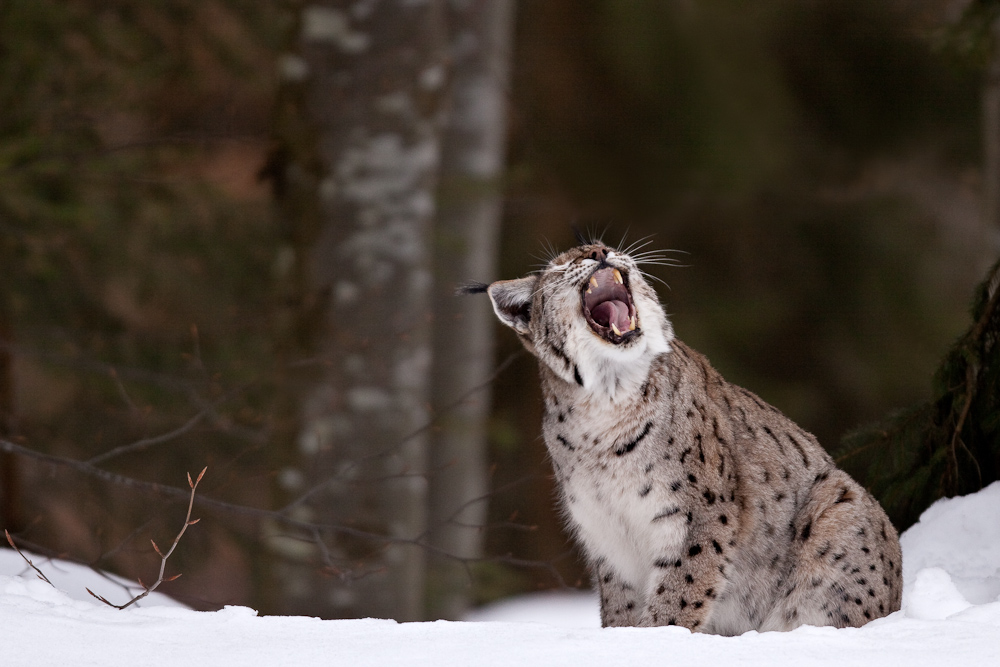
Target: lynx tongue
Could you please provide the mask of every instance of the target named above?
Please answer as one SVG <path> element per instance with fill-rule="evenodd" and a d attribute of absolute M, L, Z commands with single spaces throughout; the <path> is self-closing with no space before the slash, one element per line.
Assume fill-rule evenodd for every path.
<path fill-rule="evenodd" d="M 609 342 L 615 344 L 621 343 L 629 333 L 637 330 L 636 314 L 631 295 L 620 270 L 611 266 L 594 272 L 589 279 L 583 294 L 583 312 L 594 332 Z"/>
<path fill-rule="evenodd" d="M 611 328 L 612 324 L 621 332 L 629 331 L 630 327 L 630 316 L 628 303 L 618 300 L 609 300 L 601 303 L 594 308 L 591 313 L 593 320 L 601 326 Z"/>

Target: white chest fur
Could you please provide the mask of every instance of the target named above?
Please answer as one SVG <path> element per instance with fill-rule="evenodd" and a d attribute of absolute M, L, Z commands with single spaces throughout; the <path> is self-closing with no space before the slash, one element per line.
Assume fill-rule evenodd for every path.
<path fill-rule="evenodd" d="M 598 462 L 576 452 L 559 452 L 564 501 L 573 527 L 591 561 L 604 560 L 628 583 L 639 591 L 649 586 L 655 576 L 655 562 L 676 557 L 686 536 L 686 513 L 681 511 L 676 494 L 661 484 L 651 483 L 643 472 L 646 462 L 638 458 L 625 460 L 610 456 Z"/>

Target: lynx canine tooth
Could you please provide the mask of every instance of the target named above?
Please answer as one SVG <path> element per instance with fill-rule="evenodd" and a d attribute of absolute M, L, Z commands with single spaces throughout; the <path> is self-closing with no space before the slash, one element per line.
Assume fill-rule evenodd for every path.
<path fill-rule="evenodd" d="M 622 275 L 618 269 L 614 269 L 613 274 L 615 282 L 619 284 L 623 284 L 623 279 Z"/>
<path fill-rule="evenodd" d="M 611 327 L 613 331 L 616 335 L 621 336 L 622 332 L 619 330 L 614 322 L 611 322 Z"/>
<path fill-rule="evenodd" d="M 632 315 L 630 319 L 630 322 L 629 331 L 633 331 L 637 328 L 636 321 L 636 316 Z"/>
<path fill-rule="evenodd" d="M 598 282 L 594 276 L 590 276 L 590 285 L 595 288 L 599 286 Z"/>

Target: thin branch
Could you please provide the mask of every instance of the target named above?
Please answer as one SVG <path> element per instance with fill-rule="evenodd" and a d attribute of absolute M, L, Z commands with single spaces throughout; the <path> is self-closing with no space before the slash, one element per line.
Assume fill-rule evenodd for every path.
<path fill-rule="evenodd" d="M 187 499 L 189 492 L 177 487 L 144 481 L 107 471 L 82 461 L 60 457 L 36 451 L 0 438 L 0 451 L 15 453 L 58 467 L 68 468 L 97 479 L 120 486 L 175 499 Z M 197 502 L 198 506 L 224 512 L 261 519 L 274 519 L 286 525 L 308 531 L 315 527 L 352 536 L 372 542 L 413 544 L 413 541 L 340 525 L 328 524 L 317 524 L 292 518 L 281 511 L 268 510 L 241 505 L 199 495 Z"/>
<path fill-rule="evenodd" d="M 171 136 L 159 137 L 103 147 L 96 147 L 90 150 L 43 152 L 26 160 L 4 167 L 0 172 L 16 172 L 31 168 L 47 160 L 64 160 L 71 163 L 92 159 L 99 159 L 118 153 L 174 146 L 195 146 L 201 148 L 224 144 L 245 144 L 261 139 L 262 135 L 246 133 L 221 137 L 190 133 L 177 133 Z"/>
<path fill-rule="evenodd" d="M 876 446 L 880 447 L 884 444 L 889 432 L 880 429 L 878 438 L 872 438 L 865 444 L 843 453 L 833 461 L 839 466 L 842 462 Z"/>
<path fill-rule="evenodd" d="M 116 485 L 163 497 L 188 500 L 190 517 L 192 499 L 200 508 L 262 520 L 270 519 L 289 528 L 298 530 L 308 536 L 307 540 L 316 544 L 321 560 L 343 579 L 358 579 L 372 573 L 351 574 L 336 564 L 323 539 L 323 533 L 337 533 L 351 536 L 377 545 L 402 544 L 417 546 L 434 555 L 460 563 L 467 567 L 477 563 L 504 563 L 517 567 L 547 570 L 562 586 L 566 586 L 552 562 L 520 559 L 510 555 L 472 558 L 456 555 L 427 543 L 422 536 L 417 538 L 404 538 L 372 532 L 336 524 L 323 524 L 295 519 L 281 511 L 269 510 L 234 504 L 203 496 L 194 497 L 193 493 L 177 487 L 138 480 L 92 466 L 85 462 L 46 454 L 29 449 L 6 440 L 0 439 L 0 451 L 10 452 L 40 461 L 56 467 L 68 468 L 82 474 Z"/>
<path fill-rule="evenodd" d="M 192 387 L 187 392 L 189 400 L 194 406 L 203 410 L 212 423 L 221 433 L 238 438 L 258 446 L 267 444 L 269 440 L 269 435 L 267 431 L 248 428 L 234 423 L 228 418 L 220 414 L 216 408 L 227 401 L 248 390 L 257 381 L 252 381 L 243 384 L 231 390 L 221 399 L 213 403 L 205 399 Z"/>
<path fill-rule="evenodd" d="M 196 381 L 128 366 L 115 366 L 80 355 L 68 355 L 48 352 L 0 341 L 0 351 L 5 351 L 13 355 L 26 357 L 111 378 L 115 382 L 119 392 L 132 410 L 136 408 L 124 388 L 123 379 L 152 385 L 186 396 L 194 407 L 205 413 L 212 423 L 224 433 L 258 444 L 263 444 L 268 439 L 266 434 L 231 423 L 217 412 L 217 407 L 253 386 L 259 384 L 259 380 L 251 380 L 228 392 L 223 400 L 212 403 L 203 398 L 195 389 Z M 295 364 L 289 364 L 287 368 L 292 368 Z"/>
<path fill-rule="evenodd" d="M 60 565 L 55 559 L 84 567 L 114 586 L 121 588 L 127 595 L 132 595 L 134 591 L 143 589 L 136 582 L 114 575 L 98 566 L 97 563 L 105 560 L 123 547 L 124 543 L 102 554 L 96 559 L 91 560 L 80 558 L 66 552 L 59 552 L 42 545 L 20 537 L 19 542 L 31 551 L 44 556 L 54 569 L 58 570 Z M 145 529 L 155 519 L 151 519 L 144 525 L 136 529 L 125 541 L 129 540 L 137 533 Z M 65 573 L 69 570 L 59 570 Z"/>
<path fill-rule="evenodd" d="M 88 561 L 84 561 L 93 571 L 101 571 L 97 563 L 111 559 L 127 547 L 137 536 L 146 531 L 158 520 L 154 516 L 139 525 L 123 538 L 114 546 L 109 549 L 103 548 L 103 539 L 99 554 L 96 559 Z"/>
<path fill-rule="evenodd" d="M 216 408 L 232 399 L 244 390 L 241 386 L 228 392 L 213 403 L 204 400 L 193 391 L 190 393 L 191 401 L 199 403 L 201 409 L 196 413 L 183 425 L 172 431 L 155 436 L 144 438 L 129 444 L 119 446 L 88 459 L 87 464 L 96 465 L 114 457 L 143 450 L 152 446 L 173 440 L 189 432 L 203 420 L 207 417 L 219 419 Z"/>
<path fill-rule="evenodd" d="M 308 533 L 315 529 L 351 536 L 369 542 L 379 544 L 403 544 L 419 546 L 447 558 L 460 558 L 437 549 L 419 539 L 404 538 L 365 530 L 339 524 L 321 524 L 293 518 L 290 511 L 264 509 L 235 504 L 209 497 L 199 496 L 196 500 L 200 507 L 232 514 L 251 517 L 259 520 L 270 519 Z M 85 462 L 42 453 L 0 438 L 0 451 L 14 453 L 58 467 L 67 468 L 111 484 L 175 499 L 188 498 L 188 492 L 173 486 L 143 481 L 108 471 Z"/>
<path fill-rule="evenodd" d="M 172 431 L 156 436 L 141 439 L 132 443 L 117 447 L 88 459 L 87 464 L 96 465 L 109 459 L 129 453 L 143 450 L 154 445 L 170 441 L 185 434 L 191 430 L 208 415 L 210 409 L 206 408 L 197 413 L 183 425 Z"/>
<path fill-rule="evenodd" d="M 132 400 L 127 391 L 117 372 L 114 368 L 110 368 L 109 375 L 115 383 L 121 397 L 129 409 L 133 414 L 137 414 L 141 412 Z"/>
<path fill-rule="evenodd" d="M 478 525 L 466 524 L 458 521 L 458 516 L 471 506 L 485 501 L 493 496 L 515 488 L 540 477 L 538 474 L 529 474 L 507 483 L 477 497 L 469 499 L 455 508 L 450 515 L 441 519 L 433 525 L 429 525 L 420 538 L 429 536 L 433 532 L 445 526 L 456 526 L 466 528 L 477 528 L 481 530 L 503 528 L 507 528 L 529 532 L 537 530 L 537 525 L 518 524 L 511 522 L 501 522 L 485 525 Z"/>
<path fill-rule="evenodd" d="M 45 351 L 25 346 L 0 341 L 0 349 L 4 349 L 14 355 L 38 360 L 59 365 L 66 368 L 73 368 L 107 377 L 113 374 L 117 377 L 142 382 L 169 390 L 185 392 L 189 389 L 191 382 L 168 374 L 154 372 L 128 366 L 112 365 L 81 355 L 72 355 Z"/>
<path fill-rule="evenodd" d="M 509 354 L 504 361 L 498 365 L 489 378 L 470 388 L 454 400 L 438 409 L 437 414 L 433 415 L 429 421 L 403 437 L 397 442 L 381 450 L 364 457 L 357 458 L 351 461 L 335 476 L 326 479 L 309 488 L 282 508 L 281 512 L 287 512 L 296 507 L 301 505 L 333 483 L 348 475 L 363 462 L 380 458 L 399 448 L 411 440 L 429 431 L 439 422 L 441 415 L 448 413 L 456 408 L 473 395 L 489 386 L 518 359 L 524 355 L 525 351 L 521 350 Z"/>
<path fill-rule="evenodd" d="M 10 545 L 25 561 L 37 574 L 38 578 L 39 578 L 55 588 L 54 585 L 39 568 L 34 565 L 32 561 L 25 556 L 17 546 L 8 531 L 5 528 L 4 532 L 6 536 L 7 540 Z"/>
<path fill-rule="evenodd" d="M 87 588 L 87 592 L 100 601 L 112 607 L 122 610 L 139 601 L 155 590 L 163 581 L 172 581 L 178 578 L 180 574 L 165 578 L 165 568 L 167 561 L 174 551 L 189 526 L 199 523 L 200 519 L 191 519 L 192 511 L 197 487 L 207 470 L 206 466 L 193 481 L 189 472 L 187 476 L 190 489 L 190 495 L 187 512 L 184 524 L 174 539 L 170 548 L 166 553 L 162 552 L 154 541 L 150 540 L 154 549 L 161 559 L 158 577 L 151 587 L 147 587 L 139 580 L 140 585 L 143 585 L 144 590 L 127 602 L 121 605 L 117 605 Z"/>

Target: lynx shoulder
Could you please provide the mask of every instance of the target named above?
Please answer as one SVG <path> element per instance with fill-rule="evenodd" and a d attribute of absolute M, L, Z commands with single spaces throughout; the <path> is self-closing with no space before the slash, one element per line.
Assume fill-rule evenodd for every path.
<path fill-rule="evenodd" d="M 901 554 L 897 534 L 881 507 L 861 486 L 837 468 L 815 438 L 754 394 L 724 380 L 702 356 L 677 340 L 655 293 L 631 256 L 598 243 L 577 247 L 554 258 L 543 271 L 522 279 L 494 282 L 487 290 L 497 315 L 538 359 L 545 402 L 543 430 L 570 525 L 587 558 L 600 594 L 602 623 L 606 626 L 680 625 L 697 631 L 731 635 L 751 630 L 788 630 L 801 625 L 858 626 L 899 609 L 901 593 Z"/>

